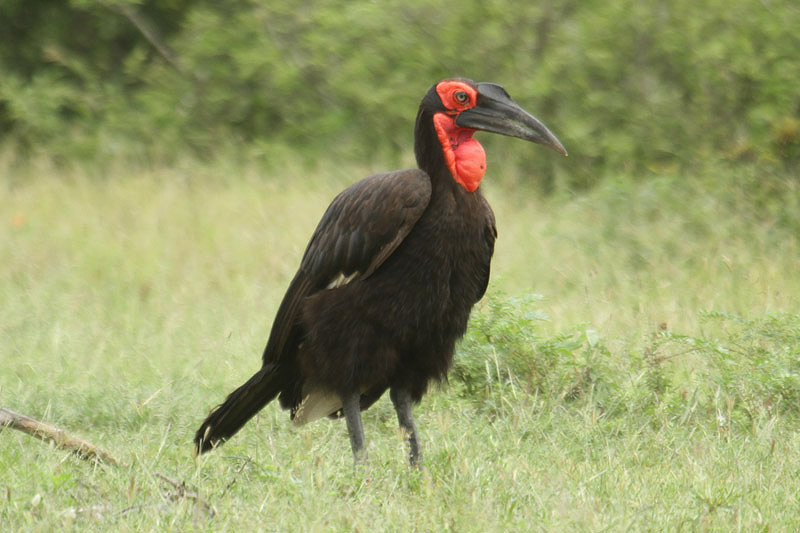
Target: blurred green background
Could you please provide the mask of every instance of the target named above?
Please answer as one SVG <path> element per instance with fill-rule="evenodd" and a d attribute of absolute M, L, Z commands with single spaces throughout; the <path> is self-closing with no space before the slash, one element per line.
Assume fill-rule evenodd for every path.
<path fill-rule="evenodd" d="M 42 153 L 58 161 L 85 160 L 98 163 L 114 160 L 167 163 L 178 154 L 208 155 L 247 147 L 247 156 L 271 165 L 293 154 L 310 161 L 330 160 L 401 163 L 410 151 L 413 120 L 420 97 L 436 80 L 454 75 L 501 83 L 516 100 L 548 124 L 570 150 L 569 174 L 551 157 L 514 159 L 524 172 L 535 173 L 545 191 L 558 181 L 577 189 L 590 187 L 609 174 L 673 173 L 719 163 L 757 164 L 762 178 L 797 170 L 800 159 L 800 5 L 794 0 L 564 0 L 544 3 L 513 0 L 443 2 L 439 1 L 309 0 L 298 2 L 179 0 L 1 0 L 0 25 L 0 132 L 17 158 Z M 521 152 L 516 145 L 485 139 L 494 158 L 504 160 Z"/>

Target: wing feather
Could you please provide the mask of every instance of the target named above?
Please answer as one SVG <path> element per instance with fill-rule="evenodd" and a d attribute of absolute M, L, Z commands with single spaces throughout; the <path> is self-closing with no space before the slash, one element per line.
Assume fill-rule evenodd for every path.
<path fill-rule="evenodd" d="M 378 268 L 403 240 L 427 207 L 431 193 L 430 177 L 418 168 L 399 171 L 371 176 L 356 183 L 338 195 L 333 201 L 322 218 L 307 247 L 300 268 L 308 273 L 318 283 L 324 286 L 341 273 L 347 276 L 357 271 L 362 279 L 367 277 Z"/>
<path fill-rule="evenodd" d="M 489 251 L 484 269 L 482 281 L 476 301 L 482 298 L 487 288 L 490 276 L 490 262 L 492 257 L 497 236 L 497 229 L 494 214 L 487 200 L 482 195 L 480 198 L 484 208 L 485 215 L 484 238 L 486 244 Z"/>
<path fill-rule="evenodd" d="M 264 363 L 280 361 L 286 353 L 294 352 L 302 337 L 298 320 L 302 302 L 306 297 L 328 287 L 336 287 L 356 279 L 366 279 L 374 273 L 403 241 L 427 208 L 431 193 L 430 177 L 423 171 L 416 168 L 369 176 L 344 190 L 332 201 L 314 232 L 306 249 L 299 269 L 291 283 L 278 310 L 263 357 Z"/>

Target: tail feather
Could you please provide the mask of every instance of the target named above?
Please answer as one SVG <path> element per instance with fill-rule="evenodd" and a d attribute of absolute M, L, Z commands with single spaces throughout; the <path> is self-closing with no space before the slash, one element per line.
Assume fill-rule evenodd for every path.
<path fill-rule="evenodd" d="M 195 454 L 201 454 L 212 449 L 231 437 L 248 421 L 280 392 L 281 384 L 275 365 L 268 364 L 263 367 L 246 382 L 231 393 L 222 404 L 213 409 L 196 433 L 195 438 Z"/>

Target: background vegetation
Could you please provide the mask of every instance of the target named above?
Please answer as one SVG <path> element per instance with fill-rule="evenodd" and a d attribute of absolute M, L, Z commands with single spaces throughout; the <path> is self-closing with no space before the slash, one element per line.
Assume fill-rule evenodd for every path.
<path fill-rule="evenodd" d="M 800 94 L 796 87 L 800 64 L 800 11 L 793 1 L 689 0 L 521 2 L 514 0 L 448 2 L 428 1 L 309 0 L 296 4 L 242 0 L 219 2 L 204 0 L 4 0 L 0 28 L 0 129 L 28 150 L 65 158 L 169 160 L 187 148 L 201 155 L 244 144 L 267 163 L 277 163 L 297 149 L 308 159 L 345 153 L 359 161 L 396 159 L 408 151 L 412 120 L 421 94 L 437 79 L 455 75 L 502 82 L 512 95 L 543 118 L 572 150 L 569 172 L 559 176 L 574 186 L 592 185 L 604 175 L 621 171 L 646 173 L 695 167 L 713 160 L 758 162 L 774 168 L 795 167 L 800 159 Z M 518 158 L 523 168 L 552 182 L 558 172 L 549 158 Z"/>
<path fill-rule="evenodd" d="M 252 1 L 1 0 L 0 16 L 0 404 L 57 425 L 109 449 L 125 463 L 117 468 L 94 465 L 9 430 L 0 430 L 0 525 L 7 530 L 416 530 L 503 531 L 800 530 L 800 240 L 800 91 L 800 11 L 792 1 L 702 1 L 424 2 L 309 1 L 293 5 Z M 476 307 L 448 384 L 431 392 L 417 409 L 426 467 L 422 473 L 409 470 L 391 404 L 384 398 L 364 416 L 371 461 L 354 474 L 344 424 L 326 420 L 295 433 L 277 406 L 268 407 L 225 447 L 193 463 L 190 437 L 208 409 L 255 370 L 275 310 L 317 220 L 336 191 L 369 173 L 412 164 L 411 131 L 418 100 L 435 80 L 452 74 L 498 82 L 556 132 L 570 151 L 568 160 L 511 139 L 483 137 L 490 164 L 483 189 L 497 213 L 499 234 L 488 297 Z M 214 507 L 214 515 L 160 475 L 178 480 Z"/>

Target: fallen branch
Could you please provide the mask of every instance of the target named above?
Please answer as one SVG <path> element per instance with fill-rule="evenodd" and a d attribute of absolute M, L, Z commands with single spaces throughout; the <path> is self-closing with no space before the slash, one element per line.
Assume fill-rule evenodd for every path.
<path fill-rule="evenodd" d="M 63 430 L 29 417 L 4 408 L 0 408 L 0 428 L 7 426 L 25 433 L 41 440 L 54 443 L 56 447 L 71 451 L 83 459 L 119 466 L 119 461 L 110 454 L 89 442 L 69 434 Z"/>
<path fill-rule="evenodd" d="M 5 408 L 0 408 L 0 430 L 6 427 L 18 430 L 41 440 L 54 443 L 57 448 L 69 450 L 83 459 L 96 461 L 114 466 L 125 466 L 109 453 L 82 439 L 72 436 L 63 430 Z M 178 482 L 157 471 L 154 475 L 173 488 L 165 492 L 166 496 L 173 501 L 187 499 L 195 503 L 195 508 L 203 512 L 209 517 L 213 517 L 216 513 L 214 507 L 208 503 L 194 490 L 189 489 L 184 482 Z M 67 514 L 74 515 L 85 513 L 98 513 L 107 509 L 102 506 L 69 509 Z M 137 507 L 133 506 L 122 511 L 123 515 Z"/>

